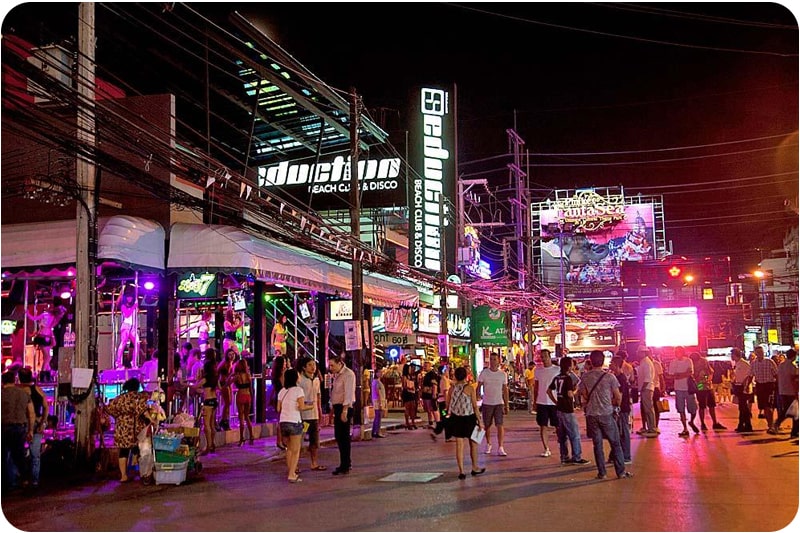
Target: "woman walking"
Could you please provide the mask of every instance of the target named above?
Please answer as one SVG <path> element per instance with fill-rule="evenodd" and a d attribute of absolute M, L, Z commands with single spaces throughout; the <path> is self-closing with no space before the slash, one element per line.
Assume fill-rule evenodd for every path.
<path fill-rule="evenodd" d="M 456 440 L 456 458 L 459 471 L 458 479 L 465 480 L 463 453 L 465 439 L 469 443 L 471 466 L 471 475 L 476 476 L 485 472 L 485 468 L 478 468 L 478 462 L 477 443 L 470 438 L 476 425 L 479 429 L 483 429 L 481 417 L 477 416 L 478 408 L 475 389 L 466 383 L 467 371 L 463 366 L 455 369 L 455 382 L 449 390 L 447 398 L 447 409 L 451 434 Z"/>
<path fill-rule="evenodd" d="M 309 405 L 305 404 L 303 389 L 297 385 L 298 379 L 298 371 L 289 368 L 284 374 L 284 386 L 278 397 L 277 408 L 280 415 L 279 422 L 280 432 L 287 447 L 286 458 L 289 483 L 296 483 L 301 481 L 298 470 L 298 463 L 302 441 L 303 427 L 301 411 L 315 408 L 313 404 Z"/>
<path fill-rule="evenodd" d="M 417 405 L 418 403 L 416 381 L 416 367 L 410 364 L 406 364 L 403 368 L 402 375 L 402 391 L 401 396 L 404 406 L 405 426 L 406 430 L 417 429 L 415 422 L 417 414 Z"/>
<path fill-rule="evenodd" d="M 210 347 L 206 352 L 205 361 L 203 365 L 202 375 L 198 381 L 197 389 L 202 391 L 202 408 L 204 431 L 206 439 L 206 446 L 204 450 L 200 452 L 200 456 L 215 452 L 215 432 L 216 410 L 218 405 L 217 394 L 217 390 L 219 383 L 216 360 L 216 350 Z"/>

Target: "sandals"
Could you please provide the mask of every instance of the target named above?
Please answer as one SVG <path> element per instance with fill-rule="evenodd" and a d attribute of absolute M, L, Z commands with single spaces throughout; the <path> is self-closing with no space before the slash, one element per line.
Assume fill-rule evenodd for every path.
<path fill-rule="evenodd" d="M 302 479 L 299 477 L 295 477 L 297 478 L 288 478 L 289 483 L 297 483 L 302 482 Z"/>
<path fill-rule="evenodd" d="M 327 467 L 323 465 L 318 465 L 311 467 L 311 470 L 320 471 L 328 470 L 327 469 Z"/>

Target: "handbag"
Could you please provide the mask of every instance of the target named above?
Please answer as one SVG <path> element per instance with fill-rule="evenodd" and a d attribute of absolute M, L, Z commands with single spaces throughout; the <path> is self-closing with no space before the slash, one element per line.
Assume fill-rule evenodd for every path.
<path fill-rule="evenodd" d="M 669 403 L 667 399 L 663 398 L 659 400 L 659 411 L 662 412 L 668 412 L 669 410 Z"/>
<path fill-rule="evenodd" d="M 693 376 L 689 376 L 688 378 L 687 376 L 687 390 L 688 394 L 695 394 L 699 391 L 698 390 L 697 384 Z"/>

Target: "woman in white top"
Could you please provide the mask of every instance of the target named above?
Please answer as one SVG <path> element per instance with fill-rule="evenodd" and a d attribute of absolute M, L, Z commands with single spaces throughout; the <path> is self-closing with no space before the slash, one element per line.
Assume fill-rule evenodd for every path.
<path fill-rule="evenodd" d="M 300 411 L 314 408 L 314 404 L 305 405 L 303 389 L 297 385 L 298 381 L 298 374 L 296 370 L 290 369 L 284 373 L 284 386 L 278 394 L 277 403 L 277 409 L 280 414 L 279 421 L 280 431 L 284 442 L 287 446 L 286 457 L 288 472 L 288 482 L 295 483 L 301 481 L 297 468 L 302 441 L 303 425 Z"/>

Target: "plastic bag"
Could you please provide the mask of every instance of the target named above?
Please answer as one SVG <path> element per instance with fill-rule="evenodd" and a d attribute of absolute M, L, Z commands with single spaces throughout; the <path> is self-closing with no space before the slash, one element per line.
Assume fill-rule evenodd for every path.
<path fill-rule="evenodd" d="M 786 414 L 786 415 L 791 417 L 795 419 L 796 421 L 798 418 L 798 399 L 794 399 L 787 409 Z"/>

